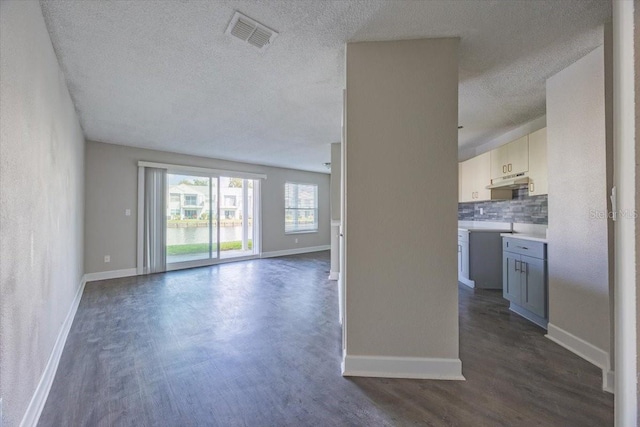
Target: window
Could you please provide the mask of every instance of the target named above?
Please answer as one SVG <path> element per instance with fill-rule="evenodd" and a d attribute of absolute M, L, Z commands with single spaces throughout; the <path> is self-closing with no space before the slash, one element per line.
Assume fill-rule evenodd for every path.
<path fill-rule="evenodd" d="M 180 194 L 171 193 L 170 196 L 170 202 L 173 203 L 180 203 Z"/>
<path fill-rule="evenodd" d="M 186 194 L 184 197 L 185 202 L 183 203 L 187 206 L 196 206 L 197 204 L 197 195 L 193 194 Z"/>
<path fill-rule="evenodd" d="M 184 212 L 184 219 L 197 219 L 197 210 L 195 209 L 185 209 Z"/>
<path fill-rule="evenodd" d="M 285 185 L 285 233 L 306 232 L 318 232 L 318 211 L 317 198 L 318 186 L 313 184 L 303 184 L 286 182 Z"/>
<path fill-rule="evenodd" d="M 232 196 L 226 195 L 224 197 L 224 202 L 223 206 L 230 207 L 235 207 L 236 205 L 236 196 Z"/>

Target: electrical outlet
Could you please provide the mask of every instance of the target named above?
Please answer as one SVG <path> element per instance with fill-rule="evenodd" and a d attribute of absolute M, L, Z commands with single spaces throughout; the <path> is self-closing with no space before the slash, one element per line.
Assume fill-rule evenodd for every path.
<path fill-rule="evenodd" d="M 478 210 L 480 210 L 480 215 L 483 215 L 483 208 L 482 207 Z"/>
<path fill-rule="evenodd" d="M 105 263 L 110 263 L 110 255 L 105 255 L 104 260 Z"/>

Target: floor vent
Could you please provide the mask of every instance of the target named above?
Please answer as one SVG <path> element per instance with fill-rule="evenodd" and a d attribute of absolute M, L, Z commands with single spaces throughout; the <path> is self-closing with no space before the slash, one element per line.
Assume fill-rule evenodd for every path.
<path fill-rule="evenodd" d="M 278 35 L 277 32 L 269 28 L 247 16 L 237 11 L 236 11 L 227 28 L 225 33 L 234 36 L 255 47 L 261 51 L 265 51 Z"/>

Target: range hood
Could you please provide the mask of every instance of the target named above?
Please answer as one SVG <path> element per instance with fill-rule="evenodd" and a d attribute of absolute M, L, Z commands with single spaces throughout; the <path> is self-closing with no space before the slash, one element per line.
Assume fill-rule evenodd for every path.
<path fill-rule="evenodd" d="M 492 184 L 486 187 L 486 189 L 517 188 L 521 186 L 529 183 L 529 177 L 522 174 L 518 175 L 492 180 Z"/>

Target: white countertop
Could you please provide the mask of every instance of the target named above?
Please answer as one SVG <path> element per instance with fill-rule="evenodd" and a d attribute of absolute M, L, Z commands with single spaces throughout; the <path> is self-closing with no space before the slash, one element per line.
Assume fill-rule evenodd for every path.
<path fill-rule="evenodd" d="M 508 232 L 512 231 L 512 224 L 510 223 L 499 222 L 481 221 L 458 221 L 458 231 L 481 232 Z"/>
<path fill-rule="evenodd" d="M 510 237 L 525 240 L 540 242 L 545 243 L 549 243 L 546 237 L 547 236 L 522 233 L 501 233 L 502 238 L 503 237 Z"/>
<path fill-rule="evenodd" d="M 460 231 L 479 232 L 493 232 L 506 233 L 510 231 L 509 229 L 503 229 L 505 228 L 497 229 L 493 228 L 477 227 L 458 227 L 459 232 Z"/>

